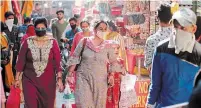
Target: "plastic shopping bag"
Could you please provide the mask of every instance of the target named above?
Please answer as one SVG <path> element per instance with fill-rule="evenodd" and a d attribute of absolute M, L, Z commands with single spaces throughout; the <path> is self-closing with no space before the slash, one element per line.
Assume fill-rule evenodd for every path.
<path fill-rule="evenodd" d="M 121 85 L 121 89 L 119 90 L 123 91 L 127 91 L 134 90 L 135 83 L 137 79 L 136 75 L 128 74 L 124 75 L 126 76 L 122 76 Z"/>
<path fill-rule="evenodd" d="M 64 96 L 64 92 L 59 92 L 59 90 L 56 90 L 56 106 L 54 107 L 58 108 L 62 108 L 62 107 L 65 103 L 66 102 L 63 98 Z"/>
<path fill-rule="evenodd" d="M 66 99 L 65 103 L 65 107 L 68 108 L 76 108 L 75 105 L 75 97 L 73 92 L 71 92 L 71 89 L 68 83 L 66 83 L 64 93 L 64 97 L 63 97 L 65 101 Z"/>
<path fill-rule="evenodd" d="M 20 108 L 20 99 L 21 101 L 20 96 L 21 90 L 18 88 L 14 88 L 16 87 L 12 86 L 11 85 L 10 94 L 7 101 L 6 106 L 6 108 Z"/>
<path fill-rule="evenodd" d="M 64 108 L 62 107 L 69 108 L 76 108 L 75 105 L 75 100 L 74 93 L 72 93 L 70 87 L 68 83 L 66 83 L 65 88 L 63 92 L 59 92 L 57 89 L 56 94 L 56 108 Z"/>
<path fill-rule="evenodd" d="M 120 108 L 127 108 L 132 106 L 132 105 L 137 103 L 137 96 L 134 88 L 136 80 L 136 76 L 135 75 L 127 74 L 124 76 L 122 76 L 120 91 L 121 91 L 121 95 L 119 105 Z"/>

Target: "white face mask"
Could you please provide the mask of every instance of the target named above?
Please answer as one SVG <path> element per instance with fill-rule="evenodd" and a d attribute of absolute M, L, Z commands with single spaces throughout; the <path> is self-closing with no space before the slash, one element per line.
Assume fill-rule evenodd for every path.
<path fill-rule="evenodd" d="M 103 37 L 106 36 L 108 33 L 107 32 L 97 31 L 97 36 L 101 39 L 105 38 Z"/>
<path fill-rule="evenodd" d="M 175 45 L 176 47 L 175 48 L 175 52 L 178 53 L 181 51 L 184 52 L 184 51 L 188 51 L 189 47 L 189 46 L 193 46 L 190 44 L 193 42 L 194 36 L 192 33 L 178 29 L 176 29 Z"/>
<path fill-rule="evenodd" d="M 5 23 L 8 27 L 8 28 L 11 33 L 12 30 L 14 19 L 9 19 L 5 21 Z"/>
<path fill-rule="evenodd" d="M 83 33 L 84 32 L 88 32 L 89 30 L 88 26 L 87 28 L 82 28 Z"/>

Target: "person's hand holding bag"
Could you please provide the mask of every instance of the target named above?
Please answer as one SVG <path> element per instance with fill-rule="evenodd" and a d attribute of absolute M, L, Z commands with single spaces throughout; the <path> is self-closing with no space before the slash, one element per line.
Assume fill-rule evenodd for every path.
<path fill-rule="evenodd" d="M 57 78 L 57 85 L 60 92 L 62 92 L 64 89 L 64 85 L 63 84 L 61 75 L 59 74 L 59 76 Z M 62 72 L 58 72 L 60 73 Z"/>

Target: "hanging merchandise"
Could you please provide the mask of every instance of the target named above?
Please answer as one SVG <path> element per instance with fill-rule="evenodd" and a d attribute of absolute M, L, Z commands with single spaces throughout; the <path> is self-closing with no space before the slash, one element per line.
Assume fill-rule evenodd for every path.
<path fill-rule="evenodd" d="M 179 3 L 175 2 L 174 1 L 171 5 L 171 13 L 173 14 L 177 11 L 179 10 Z"/>
<path fill-rule="evenodd" d="M 117 26 L 120 27 L 124 27 L 125 24 L 124 23 L 123 17 L 117 17 L 115 21 Z"/>
<path fill-rule="evenodd" d="M 102 15 L 103 14 L 109 15 L 110 13 L 110 8 L 109 4 L 102 2 L 98 4 L 98 9 Z"/>
<path fill-rule="evenodd" d="M 23 4 L 22 12 L 21 13 L 24 18 L 27 17 L 31 17 L 31 14 L 33 10 L 34 1 L 32 0 L 28 0 L 30 1 L 24 1 L 24 6 Z"/>
<path fill-rule="evenodd" d="M 4 17 L 5 12 L 13 10 L 12 9 L 11 1 L 7 0 L 2 0 L 0 3 L 0 16 L 1 14 L 0 19 L 1 21 L 5 21 L 5 15 Z"/>
<path fill-rule="evenodd" d="M 111 14 L 115 16 L 123 15 L 122 14 L 122 8 L 120 7 L 112 7 L 111 10 Z"/>
<path fill-rule="evenodd" d="M 81 8 L 76 6 L 74 8 L 73 6 L 72 12 L 73 10 L 73 14 L 80 14 L 81 12 Z"/>
<path fill-rule="evenodd" d="M 17 18 L 18 17 L 20 16 L 20 8 L 19 4 L 17 0 L 12 0 L 13 13 L 14 12 Z"/>
<path fill-rule="evenodd" d="M 143 24 L 145 21 L 145 16 L 142 14 L 135 14 L 130 16 L 134 19 L 133 20 L 134 24 Z"/>

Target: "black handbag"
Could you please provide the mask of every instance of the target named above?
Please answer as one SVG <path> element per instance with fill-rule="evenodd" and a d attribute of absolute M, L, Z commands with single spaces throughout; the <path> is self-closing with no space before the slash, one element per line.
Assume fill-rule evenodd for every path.
<path fill-rule="evenodd" d="M 80 51 L 80 56 L 79 56 L 81 59 L 82 55 L 82 54 L 86 45 L 87 38 L 84 38 L 83 42 L 83 46 L 81 52 Z M 77 71 L 78 67 L 79 67 L 82 60 L 82 58 L 80 62 L 80 63 L 76 65 L 76 66 L 74 70 L 75 71 Z"/>
<path fill-rule="evenodd" d="M 7 65 L 9 62 L 10 61 L 10 49 L 7 49 L 5 47 L 1 47 L 1 61 L 4 61 L 4 62 L 1 62 L 1 64 L 3 64 L 3 65 Z M 6 62 L 5 62 L 6 61 Z"/>

